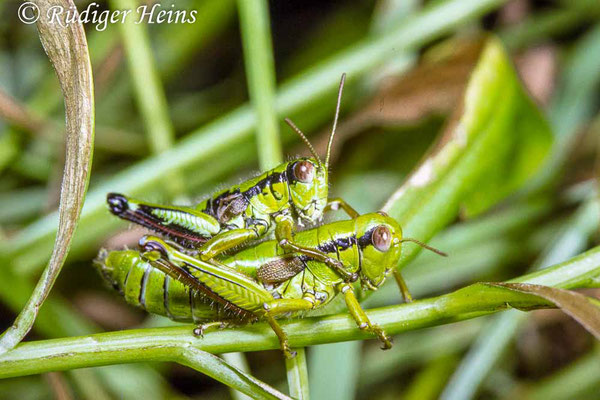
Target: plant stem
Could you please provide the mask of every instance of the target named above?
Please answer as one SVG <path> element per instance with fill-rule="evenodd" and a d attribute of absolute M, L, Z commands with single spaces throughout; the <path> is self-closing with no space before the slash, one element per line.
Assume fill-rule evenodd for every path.
<path fill-rule="evenodd" d="M 222 358 L 230 365 L 238 369 L 247 374 L 252 374 L 249 367 L 244 353 L 237 352 L 235 353 L 226 353 L 222 355 Z M 235 400 L 251 400 L 251 398 L 233 388 L 229 388 L 230 396 Z"/>
<path fill-rule="evenodd" d="M 124 331 L 104 333 L 87 336 L 22 343 L 12 351 L 0 357 L 0 378 L 5 378 L 52 371 L 133 362 L 151 362 L 160 361 L 181 362 L 180 353 L 186 349 L 199 349 L 212 353 L 239 351 L 253 351 L 279 348 L 278 340 L 266 324 L 261 323 L 238 329 L 230 329 L 215 333 L 210 333 L 200 340 L 192 336 L 192 328 L 188 326 Z M 369 319 L 393 335 L 406 331 L 467 319 L 506 309 L 507 303 L 520 308 L 534 307 L 548 304 L 544 302 L 521 301 L 522 296 L 494 288 L 474 291 L 471 286 L 451 294 L 408 304 L 374 309 L 368 312 Z M 290 345 L 296 347 L 349 340 L 372 339 L 371 335 L 358 329 L 349 315 L 341 314 L 327 317 L 285 321 L 281 322 L 283 329 L 288 333 Z"/>
<path fill-rule="evenodd" d="M 274 167 L 282 162 L 282 150 L 278 130 L 277 113 L 275 109 L 275 88 L 276 82 L 273 53 L 271 39 L 268 4 L 266 0 L 256 0 L 252 1 L 238 0 L 237 2 L 244 52 L 244 58 L 251 103 L 256 115 L 256 135 L 260 167 L 264 171 Z"/>
<path fill-rule="evenodd" d="M 287 377 L 290 395 L 294 398 L 300 400 L 309 400 L 309 389 L 307 365 L 305 348 L 299 348 L 293 350 L 297 352 L 297 355 L 292 359 L 286 359 L 285 361 L 287 373 Z"/>
<path fill-rule="evenodd" d="M 527 315 L 511 311 L 497 316 L 484 327 L 482 332 L 473 344 L 449 381 L 440 398 L 444 400 L 470 399 L 474 397 L 481 384 L 504 353 L 522 323 L 526 321 Z M 572 216 L 566 228 L 561 233 L 548 247 L 536 264 L 543 268 L 577 254 L 585 248 L 589 237 L 595 232 L 600 218 L 598 203 L 595 198 L 580 206 L 579 210 Z"/>
<path fill-rule="evenodd" d="M 232 367 L 223 360 L 216 356 L 197 349 L 193 347 L 177 347 L 173 361 L 177 362 L 204 373 L 209 376 L 254 398 L 277 399 L 290 399 L 289 397 L 281 393 L 250 375 L 244 373 L 236 368 Z"/>
<path fill-rule="evenodd" d="M 202 339 L 195 338 L 189 326 L 111 332 L 87 336 L 22 343 L 12 351 L 0 356 L 0 378 L 5 378 L 52 371 L 120 363 L 166 361 L 178 362 L 201 371 L 212 370 L 200 361 L 206 357 L 204 352 L 219 353 L 238 351 L 253 351 L 279 348 L 279 341 L 265 322 L 244 327 L 209 333 Z M 392 335 L 411 330 L 473 318 L 506 309 L 508 305 L 521 309 L 540 307 L 547 307 L 549 303 L 532 296 L 492 286 L 475 284 L 446 295 L 406 304 L 370 310 L 368 314 L 370 319 Z M 324 317 L 281 321 L 282 328 L 288 333 L 290 345 L 295 348 L 324 343 L 373 338 L 370 334 L 357 329 L 356 324 L 347 313 Z M 512 282 L 524 282 L 566 288 L 584 287 L 597 280 L 600 273 L 600 246 L 561 264 L 512 280 Z"/>

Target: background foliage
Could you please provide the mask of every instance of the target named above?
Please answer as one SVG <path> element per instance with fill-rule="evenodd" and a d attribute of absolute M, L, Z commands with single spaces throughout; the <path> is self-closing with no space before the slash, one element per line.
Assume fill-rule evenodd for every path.
<path fill-rule="evenodd" d="M 96 135 L 91 184 L 67 261 L 25 344 L 0 357 L 0 377 L 47 373 L 0 380 L 0 398 L 223 398 L 240 394 L 180 363 L 260 397 L 274 395 L 261 381 L 295 397 L 344 398 L 593 398 L 600 388 L 597 344 L 581 326 L 557 310 L 517 311 L 408 332 L 502 309 L 505 303 L 520 307 L 541 306 L 542 300 L 504 289 L 469 284 L 479 281 L 521 280 L 566 288 L 584 288 L 592 297 L 599 282 L 597 248 L 572 259 L 596 243 L 599 214 L 595 178 L 600 70 L 600 8 L 595 0 L 541 0 L 294 2 L 176 0 L 177 9 L 197 9 L 199 23 L 188 25 L 110 25 L 103 33 L 86 26 L 96 94 Z M 99 247 L 133 245 L 141 232 L 109 216 L 103 203 L 107 191 L 121 191 L 155 201 L 188 203 L 280 160 L 307 152 L 281 120 L 290 116 L 322 151 L 335 106 L 335 90 L 342 72 L 349 73 L 331 176 L 331 190 L 364 212 L 383 208 L 402 223 L 406 235 L 428 241 L 452 255 L 447 260 L 418 252 L 418 247 L 408 244 L 400 265 L 414 294 L 424 302 L 375 310 L 373 316 L 396 335 L 394 349 L 383 354 L 373 341 L 339 341 L 363 338 L 344 315 L 291 322 L 285 326 L 296 346 L 335 342 L 307 348 L 308 387 L 302 357 L 286 366 L 278 351 L 247 352 L 247 360 L 232 352 L 225 360 L 243 369 L 244 362 L 254 378 L 242 374 L 206 352 L 241 351 L 275 348 L 277 344 L 261 324 L 242 331 L 220 332 L 189 348 L 189 329 L 134 310 L 105 288 L 90 263 Z M 34 27 L 21 24 L 16 17 L 19 1 L 0 2 L 0 303 L 2 328 L 8 328 L 25 304 L 52 251 L 57 229 L 59 192 L 65 158 L 63 95 Z M 396 288 L 388 284 L 363 303 L 370 308 L 400 303 Z M 98 336 L 96 344 L 69 337 L 113 330 L 164 327 Z M 55 369 L 143 360 L 147 363 L 114 365 L 56 373 Z M 101 7 L 130 8 L 135 0 L 99 1 Z M 148 343 L 165 344 L 167 351 L 149 349 Z M 54 364 L 40 361 L 40 354 L 53 355 Z M 568 262 L 530 276 L 526 272 Z M 342 311 L 335 303 L 327 312 Z M 76 1 L 80 9 L 90 2 Z"/>

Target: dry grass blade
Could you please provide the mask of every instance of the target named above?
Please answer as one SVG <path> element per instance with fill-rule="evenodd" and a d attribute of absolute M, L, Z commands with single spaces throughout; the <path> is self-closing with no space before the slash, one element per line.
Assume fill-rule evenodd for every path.
<path fill-rule="evenodd" d="M 587 330 L 596 337 L 600 341 L 600 308 L 592 299 L 573 291 L 533 284 L 523 283 L 493 283 L 489 285 L 507 288 L 516 291 L 537 296 L 553 303 L 564 312 L 576 320 Z"/>
<path fill-rule="evenodd" d="M 59 273 L 69 249 L 82 206 L 88 182 L 92 156 L 94 131 L 94 105 L 92 75 L 84 28 L 80 23 L 58 24 L 52 23 L 45 17 L 51 7 L 59 6 L 65 9 L 76 9 L 72 0 L 38 0 L 34 2 L 39 8 L 40 18 L 37 24 L 42 44 L 57 73 L 65 99 L 66 123 L 66 158 L 61 189 L 59 212 L 59 225 L 51 258 L 32 295 L 12 326 L 0 337 L 0 354 L 12 349 L 22 340 L 32 327 L 40 307 L 48 295 Z"/>

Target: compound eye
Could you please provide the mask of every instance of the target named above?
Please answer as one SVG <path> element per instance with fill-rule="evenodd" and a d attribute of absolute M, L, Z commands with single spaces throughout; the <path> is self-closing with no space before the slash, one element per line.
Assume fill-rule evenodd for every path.
<path fill-rule="evenodd" d="M 314 178 L 314 166 L 311 162 L 307 161 L 301 161 L 296 163 L 294 167 L 294 175 L 297 180 L 304 183 L 311 183 Z"/>
<path fill-rule="evenodd" d="M 378 250 L 382 252 L 387 252 L 390 248 L 392 239 L 392 235 L 388 227 L 383 225 L 379 225 L 373 232 L 371 240 L 374 247 Z"/>

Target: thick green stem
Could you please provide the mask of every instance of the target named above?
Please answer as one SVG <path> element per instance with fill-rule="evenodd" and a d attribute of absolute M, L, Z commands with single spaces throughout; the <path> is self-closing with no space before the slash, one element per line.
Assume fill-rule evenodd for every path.
<path fill-rule="evenodd" d="M 118 363 L 168 361 L 181 362 L 181 352 L 188 347 L 214 353 L 241 351 L 253 351 L 279 348 L 278 340 L 266 324 L 262 323 L 247 327 L 206 334 L 202 340 L 193 336 L 191 327 L 175 327 L 114 332 L 78 337 L 24 343 L 0 358 L 0 378 L 4 378 L 60 370 L 107 365 Z M 524 297 L 494 288 L 488 288 L 477 293 L 460 291 L 444 296 L 403 305 L 375 309 L 368 312 L 369 318 L 393 335 L 405 331 L 458 321 L 506 309 L 507 303 L 520 308 L 537 307 L 548 304 L 544 302 L 521 301 Z M 319 318 L 308 318 L 283 322 L 282 326 L 288 334 L 290 344 L 295 347 L 351 340 L 372 339 L 371 335 L 357 329 L 354 321 L 346 314 Z M 501 293 L 508 294 L 510 299 L 505 296 L 497 296 Z M 187 362 L 189 367 L 195 367 Z"/>
<path fill-rule="evenodd" d="M 78 337 L 23 343 L 12 351 L 0 356 L 0 378 L 4 378 L 60 370 L 132 362 L 175 361 L 202 371 L 205 367 L 194 363 L 195 351 L 218 353 L 238 351 L 253 351 L 279 348 L 278 339 L 265 322 L 249 326 L 209 333 L 202 339 L 195 337 L 188 326 L 114 332 Z M 446 295 L 406 304 L 370 310 L 368 314 L 370 319 L 392 334 L 463 320 L 507 309 L 509 305 L 514 308 L 525 309 L 549 306 L 547 302 L 506 289 L 484 285 L 476 284 Z M 290 345 L 295 348 L 325 343 L 373 338 L 370 334 L 357 329 L 354 321 L 347 313 L 324 317 L 282 321 L 282 327 L 288 333 Z M 585 287 L 597 281 L 600 271 L 600 246 L 559 265 L 512 280 L 514 282 L 525 282 L 565 288 Z"/>

